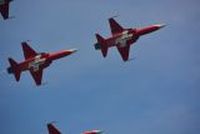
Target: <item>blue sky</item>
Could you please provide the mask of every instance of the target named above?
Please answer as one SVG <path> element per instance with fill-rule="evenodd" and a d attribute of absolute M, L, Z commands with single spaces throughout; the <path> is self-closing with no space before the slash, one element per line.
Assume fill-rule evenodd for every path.
<path fill-rule="evenodd" d="M 0 20 L 0 39 L 1 43 L 0 52 L 0 69 L 1 73 L 0 78 L 0 117 L 1 121 L 0 130 L 2 134 L 47 134 L 46 123 L 56 120 L 56 125 L 63 133 L 80 134 L 82 131 L 95 128 L 103 129 L 108 134 L 126 134 L 130 133 L 134 134 L 167 134 L 171 133 L 182 134 L 197 134 L 200 130 L 200 100 L 199 96 L 200 92 L 200 52 L 199 39 L 200 20 L 199 16 L 200 10 L 198 0 L 147 0 L 105 0 L 98 1 L 90 0 L 83 1 L 73 0 L 59 0 L 55 1 L 43 0 L 19 0 L 11 3 L 10 15 L 16 18 L 5 21 Z M 117 14 L 121 15 L 116 20 L 125 27 L 139 27 L 157 23 L 168 23 L 167 27 L 149 35 L 140 38 L 136 44 L 131 47 L 130 57 L 135 57 L 134 61 L 123 63 L 116 49 L 113 48 L 109 50 L 108 56 L 105 60 L 99 52 L 94 50 L 93 45 L 96 40 L 94 34 L 97 32 L 107 38 L 110 34 L 107 18 Z M 50 67 L 45 70 L 43 80 L 47 84 L 40 87 L 36 87 L 29 73 L 22 73 L 21 80 L 19 83 L 15 82 L 14 77 L 5 73 L 4 70 L 8 65 L 7 58 L 12 57 L 17 61 L 23 61 L 23 55 L 20 42 L 30 40 L 31 46 L 38 51 L 50 52 L 65 49 L 78 48 L 79 52 L 54 62 Z"/>

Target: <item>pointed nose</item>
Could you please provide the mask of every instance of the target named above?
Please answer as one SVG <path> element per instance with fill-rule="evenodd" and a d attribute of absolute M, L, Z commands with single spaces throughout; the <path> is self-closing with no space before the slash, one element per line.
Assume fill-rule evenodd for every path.
<path fill-rule="evenodd" d="M 102 134 L 104 132 L 101 130 L 95 130 L 93 131 L 97 134 Z"/>
<path fill-rule="evenodd" d="M 165 24 L 156 24 L 155 26 L 159 28 L 159 29 L 162 28 L 163 28 L 167 25 Z"/>
<path fill-rule="evenodd" d="M 76 49 L 69 49 L 67 50 L 62 50 L 58 52 L 50 53 L 49 54 L 49 60 L 54 60 L 67 56 L 76 52 L 78 50 Z"/>
<path fill-rule="evenodd" d="M 73 53 L 77 52 L 79 50 L 77 49 L 70 49 L 72 50 L 68 50 L 71 51 Z"/>
<path fill-rule="evenodd" d="M 105 132 L 101 130 L 90 130 L 92 131 L 87 131 L 82 134 L 103 134 Z"/>

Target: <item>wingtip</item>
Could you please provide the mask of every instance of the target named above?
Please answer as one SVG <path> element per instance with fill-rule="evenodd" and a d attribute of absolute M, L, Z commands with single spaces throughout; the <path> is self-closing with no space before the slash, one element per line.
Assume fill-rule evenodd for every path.
<path fill-rule="evenodd" d="M 22 41 L 21 44 L 23 47 L 26 46 L 27 46 L 27 41 Z"/>
<path fill-rule="evenodd" d="M 125 59 L 123 58 L 124 63 L 125 62 L 128 62 L 129 60 L 130 59 Z"/>
<path fill-rule="evenodd" d="M 106 58 L 107 57 L 107 53 L 102 53 L 103 57 Z"/>
<path fill-rule="evenodd" d="M 109 18 L 108 17 L 109 20 L 112 19 L 119 17 L 119 14 L 112 16 Z"/>
<path fill-rule="evenodd" d="M 47 125 L 51 125 L 57 123 L 54 121 L 50 121 L 52 122 L 48 122 Z"/>

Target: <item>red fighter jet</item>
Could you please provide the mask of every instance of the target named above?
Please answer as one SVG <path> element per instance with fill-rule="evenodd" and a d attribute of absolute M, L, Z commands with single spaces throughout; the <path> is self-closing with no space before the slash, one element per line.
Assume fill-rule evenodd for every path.
<path fill-rule="evenodd" d="M 0 0 L 0 12 L 2 15 L 4 20 L 9 18 L 9 5 L 11 1 L 14 1 L 12 0 Z"/>
<path fill-rule="evenodd" d="M 106 39 L 105 39 L 101 36 L 98 34 L 96 34 L 97 43 L 94 45 L 96 50 L 101 50 L 103 57 L 105 57 L 107 56 L 108 48 L 116 46 L 123 60 L 123 61 L 127 61 L 129 58 L 129 54 L 130 46 L 137 41 L 140 36 L 148 34 L 157 30 L 164 27 L 166 25 L 162 24 L 158 24 L 145 27 L 141 28 L 124 28 L 113 19 L 115 18 L 110 18 L 109 21 L 110 26 L 111 30 L 112 36 Z"/>
<path fill-rule="evenodd" d="M 47 124 L 47 126 L 49 134 L 61 134 L 61 133 L 52 123 L 48 123 L 50 124 Z M 84 134 L 103 134 L 103 131 L 99 130 L 90 130 L 92 131 L 86 131 L 82 133 Z"/>
<path fill-rule="evenodd" d="M 16 81 L 19 81 L 20 79 L 20 75 L 22 71 L 26 71 L 29 70 L 36 84 L 37 85 L 41 85 L 42 77 L 43 73 L 43 69 L 49 66 L 53 61 L 69 55 L 77 51 L 76 49 L 66 50 L 62 50 L 57 52 L 51 53 L 47 53 L 41 52 L 43 53 L 38 53 L 31 48 L 26 42 L 22 42 L 22 46 L 24 54 L 25 60 L 24 62 L 18 63 L 11 58 L 8 59 L 9 63 L 10 63 L 10 67 L 7 68 L 8 73 L 10 74 L 14 74 Z"/>

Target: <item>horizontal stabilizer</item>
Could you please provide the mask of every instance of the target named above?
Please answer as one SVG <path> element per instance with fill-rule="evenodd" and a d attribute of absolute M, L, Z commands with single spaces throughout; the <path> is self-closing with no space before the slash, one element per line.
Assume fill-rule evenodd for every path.
<path fill-rule="evenodd" d="M 107 55 L 108 49 L 106 42 L 104 38 L 98 34 L 96 34 L 96 38 L 100 48 L 104 57 L 108 56 Z"/>
<path fill-rule="evenodd" d="M 18 63 L 11 58 L 8 59 L 8 60 L 10 64 L 10 67 L 7 69 L 8 73 L 9 73 L 12 74 L 10 73 L 14 74 L 16 81 L 19 81 L 20 79 L 21 71 L 19 67 Z"/>

